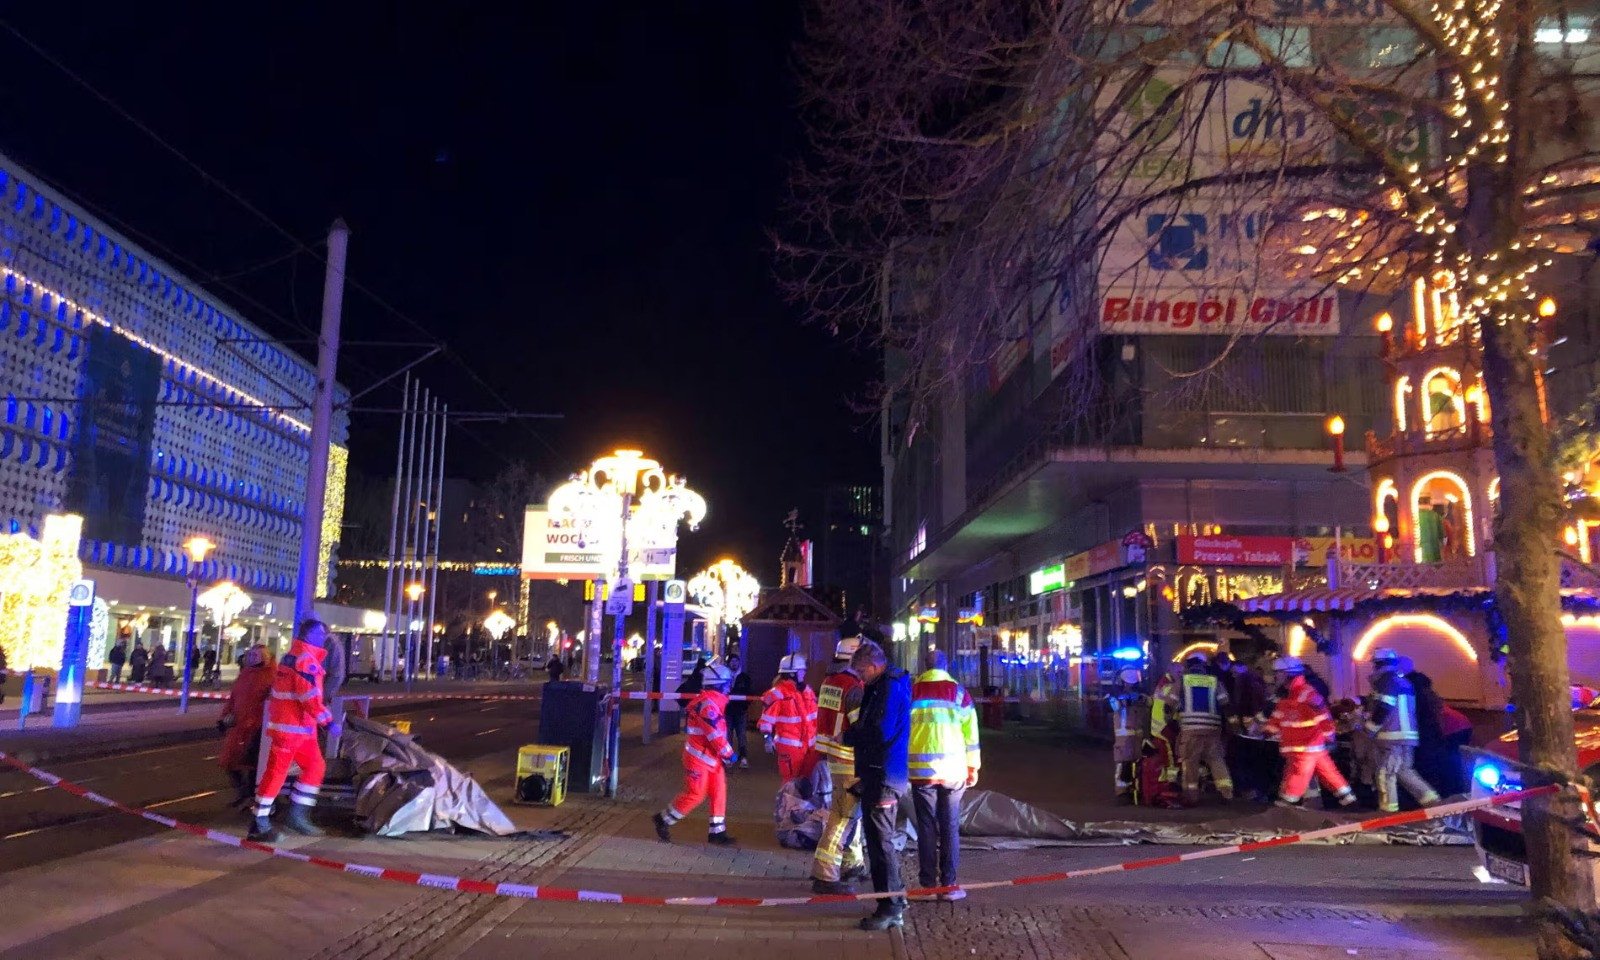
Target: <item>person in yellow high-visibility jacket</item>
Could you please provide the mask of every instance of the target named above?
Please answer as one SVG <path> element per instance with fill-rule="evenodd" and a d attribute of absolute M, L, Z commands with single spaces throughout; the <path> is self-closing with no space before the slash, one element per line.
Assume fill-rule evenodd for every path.
<path fill-rule="evenodd" d="M 964 791 L 977 783 L 981 762 L 977 716 L 974 704 L 966 690 L 947 671 L 945 654 L 935 650 L 924 655 L 924 671 L 913 683 L 908 765 L 916 820 L 921 887 L 955 887 L 937 895 L 948 902 L 965 898 L 965 891 L 956 886 L 959 857 L 959 817 Z"/>

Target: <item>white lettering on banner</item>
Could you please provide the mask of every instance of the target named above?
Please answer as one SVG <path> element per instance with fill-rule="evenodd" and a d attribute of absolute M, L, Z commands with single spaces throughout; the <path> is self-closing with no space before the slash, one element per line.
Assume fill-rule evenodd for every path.
<path fill-rule="evenodd" d="M 1336 335 L 1339 331 L 1338 297 L 1334 294 L 1311 298 L 1287 296 L 1143 296 L 1113 289 L 1102 300 L 1099 328 L 1105 333 L 1206 334 L 1244 331 L 1292 335 Z"/>
<path fill-rule="evenodd" d="M 614 575 L 620 534 L 617 522 L 600 522 L 550 514 L 544 505 L 537 505 L 526 508 L 521 572 L 524 579 L 558 580 L 563 579 L 591 580 Z M 644 524 L 630 524 L 630 570 L 645 580 L 671 579 L 675 572 L 676 548 L 659 541 L 669 533 L 643 530 Z"/>

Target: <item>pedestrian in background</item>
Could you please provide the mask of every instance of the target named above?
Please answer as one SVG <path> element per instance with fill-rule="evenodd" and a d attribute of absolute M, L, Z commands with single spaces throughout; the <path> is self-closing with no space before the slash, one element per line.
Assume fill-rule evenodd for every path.
<path fill-rule="evenodd" d="M 220 677 L 217 664 L 218 654 L 215 646 L 207 646 L 202 656 L 202 681 L 209 683 L 216 682 Z"/>
<path fill-rule="evenodd" d="M 866 852 L 875 892 L 895 894 L 878 899 L 875 913 L 859 922 L 862 929 L 871 931 L 903 926 L 906 903 L 898 856 L 893 843 L 900 800 L 910 789 L 908 763 L 911 711 L 911 679 L 905 672 L 891 665 L 878 643 L 862 642 L 852 659 L 852 667 L 864 684 L 858 722 L 846 733 L 846 743 L 855 750 L 856 793 L 861 803 Z"/>
<path fill-rule="evenodd" d="M 549 677 L 549 682 L 554 683 L 560 681 L 564 671 L 564 666 L 561 658 L 558 652 L 554 652 L 550 654 L 546 667 Z"/>
<path fill-rule="evenodd" d="M 727 690 L 733 679 L 732 672 L 724 664 L 714 663 L 697 668 L 702 688 L 684 709 L 685 737 L 683 757 L 685 776 L 684 788 L 668 806 L 653 817 L 655 831 L 662 842 L 671 843 L 670 827 L 685 817 L 703 802 L 709 801 L 710 809 L 707 843 L 731 847 L 736 842 L 726 833 L 726 782 L 725 765 L 732 765 L 738 758 L 729 741 L 726 726 Z"/>
<path fill-rule="evenodd" d="M 148 668 L 148 676 L 151 683 L 163 685 L 172 679 L 169 663 L 170 656 L 165 643 L 158 643 L 151 653 Z"/>
<path fill-rule="evenodd" d="M 812 867 L 813 892 L 822 895 L 854 894 L 853 882 L 867 875 L 862 836 L 859 798 L 855 795 L 855 751 L 846 742 L 850 728 L 858 721 L 863 683 L 850 664 L 861 642 L 855 635 L 838 640 L 831 669 L 823 681 L 818 696 L 818 719 L 815 748 L 826 764 L 831 786 L 831 803 L 822 833 L 818 841 Z"/>
<path fill-rule="evenodd" d="M 744 671 L 741 658 L 736 654 L 730 654 L 724 662 L 734 675 L 729 691 L 730 697 L 727 709 L 727 720 L 729 733 L 738 756 L 740 768 L 748 769 L 747 723 L 749 700 L 732 698 L 737 697 L 751 697 L 753 692 L 753 681 L 749 674 Z"/>
<path fill-rule="evenodd" d="M 122 674 L 128 655 L 126 640 L 119 637 L 108 654 L 107 658 L 110 668 L 110 681 L 114 683 L 120 682 Z"/>
<path fill-rule="evenodd" d="M 781 781 L 787 783 L 799 776 L 815 740 L 818 712 L 816 696 L 804 684 L 806 665 L 802 656 L 790 653 L 781 659 L 778 676 L 772 688 L 762 695 L 763 712 L 758 722 L 767 752 L 776 755 Z"/>
<path fill-rule="evenodd" d="M 149 654 L 145 649 L 142 641 L 135 641 L 134 648 L 129 656 L 130 683 L 141 684 L 146 681 L 149 658 Z"/>
<path fill-rule="evenodd" d="M 1168 695 L 1168 704 L 1177 711 L 1180 730 L 1178 753 L 1182 770 L 1182 790 L 1185 803 L 1197 804 L 1200 797 L 1200 776 L 1202 767 L 1209 771 L 1213 784 L 1225 801 L 1233 798 L 1233 783 L 1226 763 L 1222 740 L 1223 715 L 1229 704 L 1226 692 L 1208 669 L 1209 660 L 1204 654 L 1196 653 L 1185 658 L 1183 673 Z"/>
<path fill-rule="evenodd" d="M 977 715 L 971 696 L 947 671 L 946 655 L 940 651 L 929 651 L 924 658 L 924 671 L 913 683 L 908 766 L 917 830 L 920 887 L 954 887 L 937 895 L 937 899 L 948 901 L 964 900 L 966 892 L 956 887 L 959 862 L 959 820 L 964 790 L 977 784 L 981 761 Z"/>
<path fill-rule="evenodd" d="M 1114 778 L 1116 797 L 1119 803 L 1131 805 L 1139 802 L 1140 792 L 1139 762 L 1144 755 L 1151 717 L 1151 700 L 1139 688 L 1141 676 L 1137 669 L 1125 668 L 1118 674 L 1118 684 L 1108 696 L 1107 701 L 1113 720 L 1114 739 L 1113 744 Z"/>

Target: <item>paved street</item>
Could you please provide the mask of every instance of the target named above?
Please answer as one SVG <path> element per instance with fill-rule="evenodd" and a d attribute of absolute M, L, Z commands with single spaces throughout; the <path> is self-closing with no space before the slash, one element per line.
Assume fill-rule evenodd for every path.
<path fill-rule="evenodd" d="M 409 958 L 591 957 L 603 942 L 645 958 L 921 957 L 1115 958 L 1309 960 L 1335 956 L 1507 958 L 1528 956 L 1519 891 L 1473 882 L 1471 848 L 1299 847 L 1073 882 L 978 892 L 961 904 L 916 904 L 903 935 L 861 934 L 853 926 L 865 907 L 659 908 L 502 899 L 435 891 L 344 875 L 207 843 L 109 813 L 9 772 L 0 778 L 0 871 L 13 918 L 0 931 L 0 957 L 171 957 L 214 946 L 234 957 Z M 285 843 L 333 859 L 477 878 L 638 894 L 784 896 L 805 891 L 808 857 L 775 846 L 768 813 L 776 779 L 765 758 L 732 777 L 731 827 L 742 843 L 734 852 L 703 846 L 703 812 L 682 824 L 671 847 L 656 842 L 647 819 L 678 787 L 677 739 L 639 745 L 636 713 L 631 714 L 620 802 L 576 795 L 560 808 L 505 807 L 519 826 L 567 830 L 562 841 L 429 837 L 383 840 L 343 836 Z M 214 741 L 61 764 L 54 770 L 111 796 L 224 829 L 241 830 L 240 818 L 224 809 L 225 790 L 212 762 Z M 535 738 L 537 703 L 455 701 L 403 710 L 426 743 L 473 772 L 496 799 L 510 794 L 513 747 Z M 1119 812 L 1094 799 L 1099 778 L 1070 775 L 1100 760 L 1097 748 L 1008 735 L 991 735 L 986 787 L 1035 791 L 1047 807 L 1110 818 Z M 966 853 L 962 877 L 973 882 L 1113 862 L 1149 854 L 1151 848 L 1110 847 Z"/>

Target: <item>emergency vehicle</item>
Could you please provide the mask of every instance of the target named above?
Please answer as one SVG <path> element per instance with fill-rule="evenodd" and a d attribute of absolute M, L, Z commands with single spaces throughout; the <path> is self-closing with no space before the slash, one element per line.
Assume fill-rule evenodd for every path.
<path fill-rule="evenodd" d="M 1526 886 L 1529 881 L 1529 870 L 1520 814 L 1520 802 L 1472 811 L 1474 842 L 1479 855 L 1482 869 L 1490 878 Z M 1518 758 L 1518 734 L 1514 731 L 1504 734 L 1481 749 L 1469 749 L 1465 752 L 1474 757 L 1471 780 L 1471 796 L 1476 798 L 1523 789 L 1523 781 Z M 1591 779 L 1600 779 L 1600 709 L 1590 708 L 1574 710 L 1575 733 L 1580 770 Z M 1589 838 L 1588 847 L 1596 878 L 1600 881 L 1600 834 Z"/>

